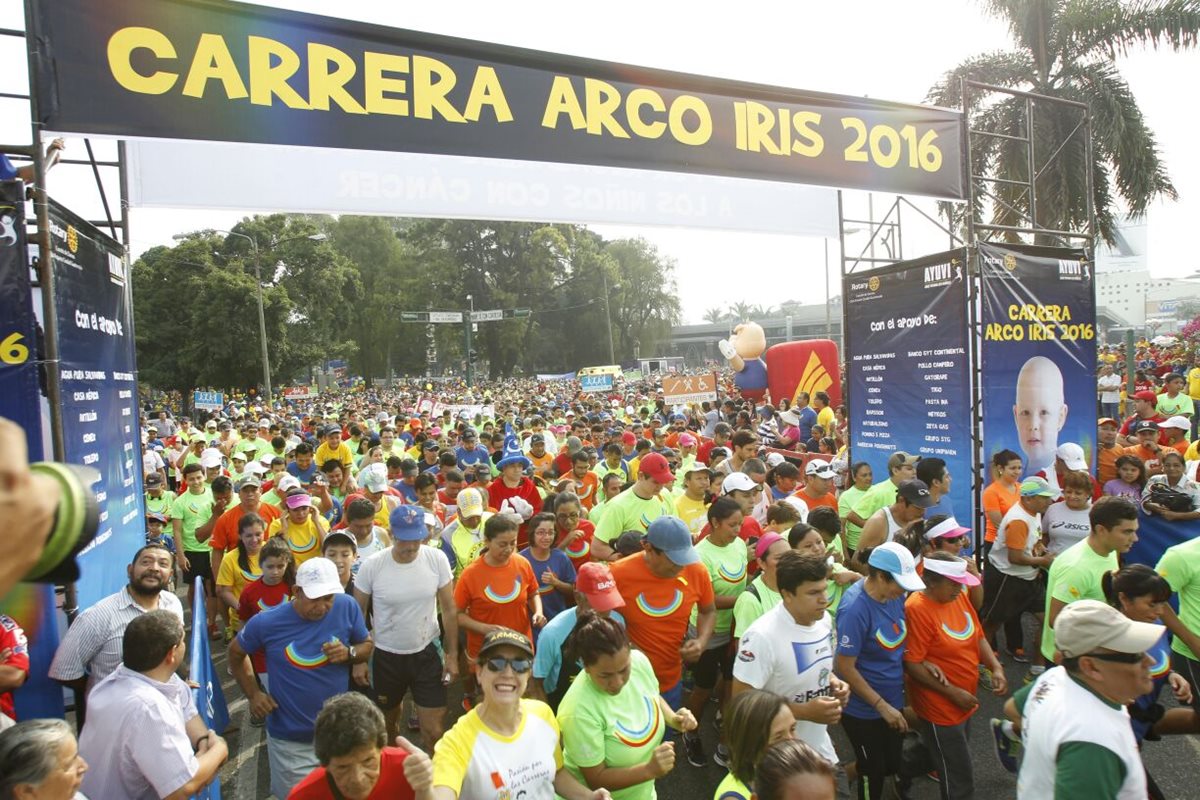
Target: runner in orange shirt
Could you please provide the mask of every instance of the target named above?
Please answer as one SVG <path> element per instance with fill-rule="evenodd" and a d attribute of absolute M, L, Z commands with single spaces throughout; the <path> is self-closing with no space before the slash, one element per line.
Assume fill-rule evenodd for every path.
<path fill-rule="evenodd" d="M 681 707 L 683 662 L 694 663 L 704 652 L 713 633 L 716 619 L 716 609 L 711 579 L 692 543 L 692 537 L 686 525 L 676 516 L 660 516 L 648 525 L 643 542 L 643 552 L 623 558 L 610 566 L 619 591 L 626 603 L 623 613 L 631 641 L 646 654 L 654 667 L 662 696 L 673 709 Z M 687 638 L 689 619 L 694 606 L 697 610 L 696 638 Z"/>
<path fill-rule="evenodd" d="M 235 487 L 240 503 L 224 511 L 214 525 L 210 543 L 211 549 L 211 560 L 214 576 L 219 574 L 220 565 L 225 553 L 238 549 L 238 524 L 242 516 L 248 512 L 256 513 L 263 519 L 266 527 L 281 516 L 280 511 L 275 506 L 261 502 L 261 483 L 257 475 L 247 475 L 238 481 Z"/>

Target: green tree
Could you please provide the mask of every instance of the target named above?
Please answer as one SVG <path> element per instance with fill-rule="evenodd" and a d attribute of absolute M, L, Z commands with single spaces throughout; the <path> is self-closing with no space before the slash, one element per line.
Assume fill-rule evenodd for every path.
<path fill-rule="evenodd" d="M 705 312 L 702 318 L 705 322 L 712 324 L 716 324 L 726 319 L 726 312 L 719 308 L 708 308 Z"/>
<path fill-rule="evenodd" d="M 1091 111 L 1093 130 L 1093 161 L 1088 164 L 1082 136 L 1069 136 L 1081 118 L 1076 110 L 1046 103 L 1035 103 L 1033 138 L 1038 159 L 1035 176 L 1038 195 L 1036 227 L 1083 232 L 1087 226 L 1087 173 L 1091 171 L 1098 233 L 1112 242 L 1118 201 L 1137 217 L 1158 197 L 1175 198 L 1176 193 L 1161 159 L 1153 132 L 1148 128 L 1131 90 L 1115 66 L 1115 58 L 1138 46 L 1168 46 L 1176 50 L 1195 46 L 1200 28 L 1200 2 L 1190 0 L 984 0 L 985 9 L 1008 24 L 1014 49 L 974 56 L 948 72 L 930 91 L 927 99 L 942 106 L 961 106 L 960 77 L 1087 104 Z M 1029 181 L 1028 148 L 1011 139 L 979 136 L 972 140 L 971 173 L 1020 182 Z M 1006 97 L 968 109 L 973 127 L 1013 136 L 1027 135 L 1025 98 Z M 978 197 L 976 215 L 991 207 L 992 224 L 1028 227 L 1029 197 L 1019 185 L 987 184 L 999 202 L 989 203 Z M 952 222 L 961 223 L 966 208 L 958 207 L 951 213 Z"/>
<path fill-rule="evenodd" d="M 606 243 L 605 251 L 615 262 L 620 289 L 611 292 L 609 299 L 613 330 L 615 354 L 618 362 L 632 360 L 635 342 L 639 342 L 641 354 L 657 354 L 669 339 L 671 328 L 680 323 L 681 311 L 674 275 L 675 262 L 671 259 L 662 257 L 653 245 L 641 237 L 634 239 L 622 239 Z M 609 278 L 610 290 L 618 283 Z"/>

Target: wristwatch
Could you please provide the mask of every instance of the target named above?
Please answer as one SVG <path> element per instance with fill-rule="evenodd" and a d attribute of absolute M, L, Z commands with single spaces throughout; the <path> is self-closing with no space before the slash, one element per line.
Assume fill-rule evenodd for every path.
<path fill-rule="evenodd" d="M 352 662 L 356 657 L 356 649 L 352 644 L 348 648 L 348 660 Z"/>

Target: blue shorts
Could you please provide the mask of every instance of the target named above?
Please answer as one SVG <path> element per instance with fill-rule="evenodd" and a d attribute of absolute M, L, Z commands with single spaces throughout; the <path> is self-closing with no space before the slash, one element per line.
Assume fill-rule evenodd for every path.
<path fill-rule="evenodd" d="M 672 710 L 677 711 L 683 706 L 682 697 L 682 679 L 672 687 L 660 693 L 662 698 Z M 678 737 L 678 733 L 672 728 L 668 726 L 665 734 L 664 741 L 673 741 Z"/>

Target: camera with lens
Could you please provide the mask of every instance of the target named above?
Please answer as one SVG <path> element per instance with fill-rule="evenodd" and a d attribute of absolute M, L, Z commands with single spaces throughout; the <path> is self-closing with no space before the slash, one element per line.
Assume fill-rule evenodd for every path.
<path fill-rule="evenodd" d="M 91 487 L 101 478 L 99 471 L 87 466 L 54 462 L 39 462 L 29 466 L 34 475 L 42 475 L 56 482 L 61 490 L 61 498 L 45 541 L 45 545 L 41 557 L 25 576 L 25 581 L 43 583 L 67 583 L 76 581 L 81 574 L 76 559 L 80 552 L 93 541 L 97 533 L 100 519 L 99 503 Z"/>

